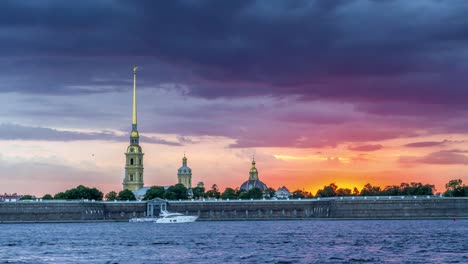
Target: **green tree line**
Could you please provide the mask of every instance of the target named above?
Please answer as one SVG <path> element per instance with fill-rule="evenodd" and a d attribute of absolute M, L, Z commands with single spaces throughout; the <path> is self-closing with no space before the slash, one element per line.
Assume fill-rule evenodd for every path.
<path fill-rule="evenodd" d="M 390 185 L 383 188 L 378 186 L 374 186 L 368 183 L 359 191 L 356 187 L 352 190 L 348 188 L 339 188 L 334 182 L 318 190 L 315 195 L 309 192 L 298 189 L 292 192 L 290 198 L 303 198 L 326 197 L 349 196 L 381 196 L 434 195 L 435 189 L 434 185 L 414 182 L 397 185 Z M 43 200 L 59 199 L 66 200 L 79 200 L 84 199 L 100 201 L 104 198 L 110 201 L 117 200 L 124 201 L 129 200 L 131 201 L 137 199 L 131 190 L 124 190 L 119 192 L 111 191 L 104 196 L 102 192 L 96 188 L 92 188 L 80 185 L 75 188 L 72 188 L 54 195 L 47 194 L 42 197 Z M 209 198 L 214 199 L 261 199 L 265 197 L 274 197 L 275 193 L 274 189 L 270 188 L 264 193 L 261 189 L 255 188 L 248 191 L 244 191 L 228 187 L 222 193 L 216 184 L 213 184 L 210 190 L 205 190 L 203 186 L 192 188 L 193 196 L 190 198 L 197 199 Z M 181 184 L 177 184 L 167 188 L 160 186 L 153 186 L 148 189 L 143 199 L 148 200 L 156 198 L 171 200 L 185 200 L 189 198 L 187 188 Z M 449 181 L 446 185 L 446 191 L 442 194 L 447 197 L 468 197 L 468 188 L 461 179 L 455 179 Z M 19 200 L 25 200 L 36 199 L 36 197 L 29 195 L 25 195 Z"/>

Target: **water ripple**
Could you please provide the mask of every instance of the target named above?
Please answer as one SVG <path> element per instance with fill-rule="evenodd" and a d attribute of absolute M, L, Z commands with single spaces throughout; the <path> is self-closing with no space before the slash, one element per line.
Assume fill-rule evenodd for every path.
<path fill-rule="evenodd" d="M 97 223 L 63 224 L 0 224 L 0 263 L 185 263 L 332 263 L 468 263 L 468 221 L 464 220 L 455 222 L 446 220 L 418 221 L 266 221 L 198 222 L 186 224 L 162 225 L 147 223 Z"/>

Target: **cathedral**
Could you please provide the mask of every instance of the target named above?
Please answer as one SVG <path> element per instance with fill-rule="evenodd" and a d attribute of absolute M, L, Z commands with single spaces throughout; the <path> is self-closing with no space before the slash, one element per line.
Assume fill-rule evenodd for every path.
<path fill-rule="evenodd" d="M 125 153 L 125 175 L 123 181 L 123 190 L 127 189 L 132 191 L 138 199 L 142 199 L 150 187 L 144 187 L 144 182 L 143 173 L 144 169 L 143 162 L 143 154 L 141 146 L 139 144 L 139 133 L 137 127 L 137 111 L 136 88 L 136 75 L 137 67 L 133 66 L 133 89 L 132 112 L 132 129 L 130 133 L 130 143 Z M 183 184 L 191 192 L 191 185 L 192 171 L 187 165 L 187 159 L 184 154 L 182 161 L 182 167 L 179 168 L 177 176 L 178 178 L 178 183 Z"/>
<path fill-rule="evenodd" d="M 137 199 L 142 199 L 145 195 L 149 187 L 144 187 L 144 179 L 143 174 L 144 170 L 143 161 L 143 154 L 141 146 L 139 144 L 139 133 L 137 127 L 137 111 L 136 88 L 136 77 L 137 67 L 133 66 L 133 89 L 132 112 L 132 128 L 130 134 L 130 143 L 125 153 L 125 175 L 123 181 L 123 189 L 132 191 L 135 195 Z M 265 192 L 267 190 L 267 186 L 263 182 L 259 180 L 255 159 L 252 159 L 252 166 L 249 173 L 249 179 L 240 186 L 240 190 L 244 191 L 248 191 L 254 188 L 258 188 Z M 191 168 L 187 166 L 187 158 L 184 153 L 182 160 L 182 166 L 178 169 L 177 174 L 178 183 L 184 185 L 188 190 L 188 195 L 192 194 L 192 172 Z"/>

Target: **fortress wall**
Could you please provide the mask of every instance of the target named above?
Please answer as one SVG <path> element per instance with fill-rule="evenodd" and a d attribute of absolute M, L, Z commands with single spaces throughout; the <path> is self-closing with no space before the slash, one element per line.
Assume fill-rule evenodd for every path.
<path fill-rule="evenodd" d="M 131 203 L 123 202 L 103 202 L 105 213 L 105 220 L 122 221 L 127 221 L 131 218 L 138 217 L 146 217 L 146 212 L 147 206 L 146 202 L 129 202 Z"/>
<path fill-rule="evenodd" d="M 381 219 L 383 218 L 389 219 L 434 218 L 444 218 L 461 217 L 468 218 L 468 198 L 433 198 L 427 199 L 423 198 L 419 199 L 404 199 L 392 197 L 392 200 L 386 199 L 376 199 L 376 198 L 364 200 L 335 200 L 332 204 L 330 218 L 347 218 Z"/>
<path fill-rule="evenodd" d="M 215 202 L 211 201 L 207 202 L 197 201 L 175 202 L 169 202 L 168 207 L 169 211 L 179 212 L 190 215 L 198 215 L 200 220 L 250 220 L 273 219 L 287 219 L 310 218 L 324 218 L 328 217 L 330 205 L 330 201 L 317 201 L 295 200 L 289 201 L 217 201 Z"/>
<path fill-rule="evenodd" d="M 199 215 L 199 220 L 264 220 L 287 219 L 418 219 L 457 218 L 468 218 L 468 198 L 405 198 L 379 199 L 371 197 L 367 199 L 352 200 L 348 199 L 312 200 L 262 201 L 172 201 L 168 203 L 168 211 L 178 212 L 190 215 Z M 111 202 L 57 201 L 23 202 L 0 202 L 0 223 L 19 222 L 66 222 L 89 221 L 126 221 L 134 217 L 144 217 L 146 213 L 146 202 Z"/>
<path fill-rule="evenodd" d="M 112 220 L 117 221 L 122 220 L 126 221 L 134 215 L 138 217 L 144 216 L 146 209 L 146 202 L 134 203 L 128 203 L 122 202 L 120 203 L 106 202 L 56 201 L 44 201 L 40 202 L 26 201 L 20 202 L 4 202 L 0 203 L 0 222 L 62 222 L 85 221 L 95 221 Z"/>
<path fill-rule="evenodd" d="M 186 214 L 199 215 L 199 220 L 226 220 L 283 219 L 312 219 L 317 218 L 340 219 L 418 219 L 455 218 L 468 218 L 468 198 L 419 198 L 415 199 L 406 197 L 402 200 L 401 197 L 384 198 L 370 197 L 367 199 L 352 200 L 348 199 L 311 200 L 267 201 L 251 201 L 241 202 L 237 201 L 229 202 L 222 201 L 218 202 L 169 202 L 168 210 Z"/>

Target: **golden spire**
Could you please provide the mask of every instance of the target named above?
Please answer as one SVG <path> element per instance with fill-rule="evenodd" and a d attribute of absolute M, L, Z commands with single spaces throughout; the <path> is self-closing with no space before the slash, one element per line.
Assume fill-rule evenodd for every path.
<path fill-rule="evenodd" d="M 133 86 L 133 104 L 132 121 L 132 130 L 137 130 L 137 114 L 136 97 L 136 72 L 138 68 L 134 64 L 133 69 L 133 75 L 134 79 Z"/>

